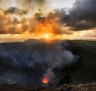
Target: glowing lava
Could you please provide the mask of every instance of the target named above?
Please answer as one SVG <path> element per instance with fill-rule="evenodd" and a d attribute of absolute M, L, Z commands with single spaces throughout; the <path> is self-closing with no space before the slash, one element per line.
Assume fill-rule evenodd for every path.
<path fill-rule="evenodd" d="M 50 81 L 48 81 L 48 77 L 44 77 L 42 80 L 43 85 L 44 84 L 46 84 Z"/>

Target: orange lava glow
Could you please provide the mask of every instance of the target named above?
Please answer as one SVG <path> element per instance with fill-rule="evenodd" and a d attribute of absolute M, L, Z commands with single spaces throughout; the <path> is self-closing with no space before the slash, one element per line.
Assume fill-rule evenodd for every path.
<path fill-rule="evenodd" d="M 48 77 L 44 77 L 42 80 L 43 85 L 44 84 L 46 84 L 50 81 L 48 81 Z"/>

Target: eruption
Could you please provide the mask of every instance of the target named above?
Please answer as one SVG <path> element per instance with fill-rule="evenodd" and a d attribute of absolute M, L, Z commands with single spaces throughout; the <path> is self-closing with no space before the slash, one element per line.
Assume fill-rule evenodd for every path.
<path fill-rule="evenodd" d="M 26 41 L 21 43 L 17 43 L 7 44 L 8 43 L 2 44 L 0 46 L 0 64 L 1 64 L 0 68 L 1 72 L 0 79 L 0 84 L 4 83 L 13 84 L 17 84 L 29 86 L 33 87 L 42 86 L 49 86 L 56 85 L 59 81 L 73 73 L 73 71 L 71 73 L 71 67 L 69 70 L 69 67 L 73 66 L 74 64 L 78 63 L 79 57 L 71 52 L 71 51 L 66 49 L 66 47 L 68 44 L 67 42 L 61 43 L 59 40 L 58 42 L 46 43 L 42 41 L 36 40 L 28 40 Z M 77 68 L 73 70 L 75 72 L 78 68 Z M 66 68 L 68 67 L 68 71 Z"/>
<path fill-rule="evenodd" d="M 45 76 L 42 80 L 43 85 L 44 84 L 48 84 L 49 80 L 47 76 Z"/>

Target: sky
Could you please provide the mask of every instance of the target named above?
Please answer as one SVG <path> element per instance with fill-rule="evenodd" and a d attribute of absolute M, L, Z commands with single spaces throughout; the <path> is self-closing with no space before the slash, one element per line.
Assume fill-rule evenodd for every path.
<path fill-rule="evenodd" d="M 95 11 L 96 7 L 96 0 L 0 0 L 0 39 L 2 39 L 1 43 L 2 42 L 13 41 L 20 40 L 24 40 L 30 38 L 37 38 L 35 39 L 44 38 L 51 38 L 51 39 L 55 37 L 56 39 L 60 39 L 60 36 L 62 36 L 62 39 L 96 39 L 96 33 L 95 35 L 96 29 L 96 17 L 95 19 L 96 13 Z M 56 34 L 55 35 L 55 36 L 52 35 Z M 46 26 L 45 24 L 46 22 Z M 37 13 L 39 14 L 36 14 Z"/>
<path fill-rule="evenodd" d="M 50 9 L 56 9 L 56 8 L 58 9 L 58 8 L 66 8 L 66 7 L 68 8 L 69 7 L 69 8 L 72 7 L 76 0 L 39 0 L 39 1 L 44 1 L 44 4 L 46 4 L 48 7 L 47 8 L 49 7 Z M 0 7 L 5 9 L 9 7 L 26 7 L 21 4 L 24 3 L 24 1 L 26 1 L 26 0 L 8 0 L 6 1 L 6 0 L 1 0 Z M 32 3 L 34 4 L 34 1 L 37 1 L 38 2 L 38 0 L 29 0 L 29 1 L 32 1 Z M 23 2 L 21 3 L 21 2 Z"/>
<path fill-rule="evenodd" d="M 72 8 L 76 0 L 45 0 L 49 3 L 49 7 L 53 9 L 58 8 L 56 9 L 61 8 Z"/>

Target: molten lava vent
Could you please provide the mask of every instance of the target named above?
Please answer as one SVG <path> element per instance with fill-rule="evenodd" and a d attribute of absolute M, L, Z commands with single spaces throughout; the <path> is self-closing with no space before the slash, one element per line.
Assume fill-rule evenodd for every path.
<path fill-rule="evenodd" d="M 49 80 L 47 76 L 43 78 L 42 81 L 43 84 L 48 84 Z"/>

